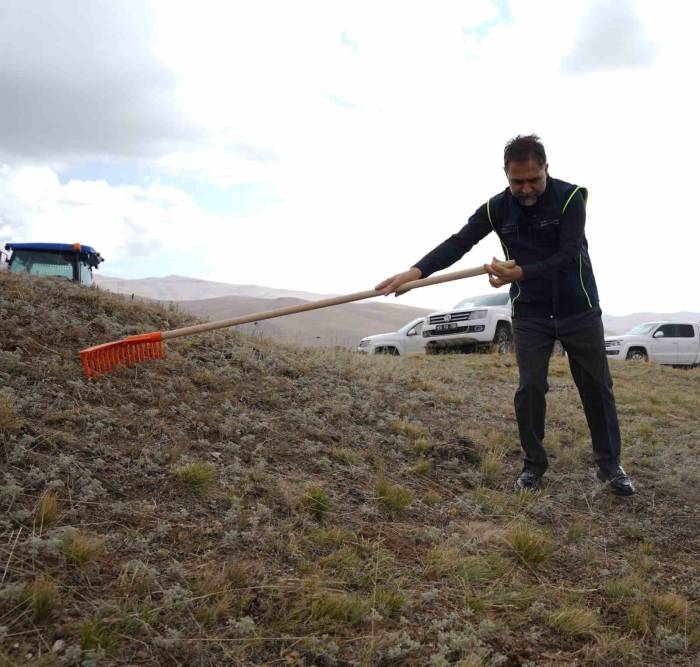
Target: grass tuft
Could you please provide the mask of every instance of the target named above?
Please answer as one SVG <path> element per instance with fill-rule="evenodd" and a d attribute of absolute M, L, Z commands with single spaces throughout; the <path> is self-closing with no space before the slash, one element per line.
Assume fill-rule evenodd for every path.
<path fill-rule="evenodd" d="M 480 462 L 480 469 L 484 479 L 484 482 L 488 484 L 493 484 L 500 478 L 503 473 L 504 467 L 504 455 L 499 451 L 489 450 L 482 455 Z"/>
<path fill-rule="evenodd" d="M 401 434 L 410 440 L 416 441 L 420 439 L 425 439 L 428 435 L 427 429 L 421 425 L 412 423 L 406 420 L 397 420 L 391 424 L 390 428 L 394 433 Z"/>
<path fill-rule="evenodd" d="M 330 457 L 334 460 L 342 464 L 350 466 L 356 466 L 360 464 L 362 460 L 359 454 L 355 451 L 349 448 L 333 448 L 330 452 Z"/>
<path fill-rule="evenodd" d="M 410 474 L 423 475 L 427 474 L 432 470 L 433 464 L 430 459 L 422 459 L 409 468 L 408 471 Z"/>
<path fill-rule="evenodd" d="M 307 512 L 317 520 L 321 521 L 330 510 L 332 505 L 330 497 L 324 491 L 318 487 L 310 487 L 306 492 L 301 501 L 302 505 Z"/>
<path fill-rule="evenodd" d="M 360 624 L 370 611 L 370 604 L 358 595 L 339 592 L 320 592 L 312 595 L 310 602 L 310 617 L 317 622 L 323 622 L 332 621 L 350 624 L 354 626 Z"/>
<path fill-rule="evenodd" d="M 104 538 L 89 535 L 81 530 L 65 538 L 63 545 L 63 552 L 67 562 L 72 565 L 80 567 L 95 559 L 104 549 Z"/>
<path fill-rule="evenodd" d="M 216 466 L 208 462 L 194 461 L 175 468 L 173 473 L 177 481 L 184 487 L 196 494 L 201 495 L 205 495 L 210 491 L 214 484 L 217 472 Z"/>
<path fill-rule="evenodd" d="M 419 438 L 413 441 L 413 449 L 416 454 L 422 455 L 426 453 L 432 449 L 433 445 L 428 439 L 424 438 Z"/>
<path fill-rule="evenodd" d="M 575 637 L 589 637 L 593 635 L 595 631 L 599 626 L 599 619 L 596 613 L 590 609 L 578 607 L 566 607 L 551 613 L 545 618 L 548 625 L 565 635 Z"/>
<path fill-rule="evenodd" d="M 667 624 L 677 628 L 682 627 L 687 622 L 689 611 L 689 602 L 681 596 L 675 593 L 668 593 L 664 594 L 656 595 L 651 598 L 651 603 L 654 609 L 663 620 Z"/>
<path fill-rule="evenodd" d="M 58 505 L 57 494 L 54 489 L 50 489 L 43 492 L 37 504 L 35 512 L 35 523 L 42 527 L 50 525 L 56 520 L 58 513 Z"/>
<path fill-rule="evenodd" d="M 406 605 L 406 596 L 399 590 L 392 590 L 380 589 L 375 593 L 373 606 L 382 616 L 389 617 L 394 616 Z"/>
<path fill-rule="evenodd" d="M 643 589 L 643 583 L 636 575 L 630 575 L 617 579 L 610 580 L 605 583 L 605 591 L 608 596 L 614 599 L 625 599 L 637 597 Z"/>
<path fill-rule="evenodd" d="M 643 635 L 648 635 L 653 629 L 655 624 L 654 615 L 648 604 L 640 602 L 631 605 L 627 611 L 627 621 L 630 628 L 636 632 Z"/>
<path fill-rule="evenodd" d="M 375 486 L 376 497 L 379 504 L 386 510 L 390 512 L 397 512 L 403 510 L 411 504 L 412 500 L 411 492 L 399 485 L 393 484 L 382 476 L 377 482 Z"/>
<path fill-rule="evenodd" d="M 525 526 L 518 526 L 511 529 L 506 538 L 506 541 L 511 551 L 525 564 L 533 569 L 537 569 L 551 554 L 553 550 L 553 546 L 550 540 L 544 535 Z"/>
<path fill-rule="evenodd" d="M 11 433 L 17 432 L 22 427 L 22 420 L 18 417 L 14 404 L 9 397 L 0 394 L 0 432 Z"/>
<path fill-rule="evenodd" d="M 38 577 L 25 587 L 23 597 L 24 601 L 29 603 L 32 609 L 33 617 L 36 622 L 41 622 L 47 620 L 58 605 L 59 599 L 59 589 L 55 583 L 42 577 Z"/>
<path fill-rule="evenodd" d="M 80 635 L 80 648 L 85 651 L 100 649 L 104 650 L 109 648 L 115 643 L 116 638 L 111 630 L 104 622 L 99 619 L 88 619 L 82 624 Z"/>

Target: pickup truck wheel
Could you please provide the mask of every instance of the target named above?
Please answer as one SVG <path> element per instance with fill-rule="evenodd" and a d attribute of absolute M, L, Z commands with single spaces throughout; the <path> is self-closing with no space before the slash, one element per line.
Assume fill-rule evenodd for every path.
<path fill-rule="evenodd" d="M 494 350 L 500 354 L 506 354 L 511 351 L 512 345 L 512 335 L 510 327 L 506 324 L 502 322 L 497 324 L 492 346 Z"/>
<path fill-rule="evenodd" d="M 648 356 L 645 350 L 641 348 L 633 348 L 628 351 L 626 359 L 636 361 L 644 361 L 644 362 L 648 361 Z"/>

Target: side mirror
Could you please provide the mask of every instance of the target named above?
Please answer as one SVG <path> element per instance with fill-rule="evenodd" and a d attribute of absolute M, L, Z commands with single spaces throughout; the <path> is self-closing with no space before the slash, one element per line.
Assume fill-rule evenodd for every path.
<path fill-rule="evenodd" d="M 663 331 L 659 330 L 660 331 L 656 331 L 653 335 L 654 338 L 658 338 L 665 337 L 665 333 Z"/>
<path fill-rule="evenodd" d="M 411 328 L 406 334 L 408 336 L 416 336 L 417 334 L 415 328 Z"/>

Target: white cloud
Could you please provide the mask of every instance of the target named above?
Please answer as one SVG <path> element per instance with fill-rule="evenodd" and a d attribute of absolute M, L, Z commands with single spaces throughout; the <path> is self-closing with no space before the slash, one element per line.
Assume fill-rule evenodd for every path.
<path fill-rule="evenodd" d="M 187 234 L 183 233 L 187 227 L 206 222 L 207 216 L 193 205 L 188 195 L 175 189 L 154 184 L 147 188 L 135 186 L 114 187 L 103 181 L 73 181 L 62 185 L 55 172 L 49 167 L 12 169 L 6 166 L 0 172 L 0 224 L 2 228 L 2 241 L 29 242 L 79 242 L 96 247 L 98 251 L 116 265 L 127 261 L 156 255 L 165 246 L 187 250 Z"/>
<path fill-rule="evenodd" d="M 493 23 L 497 13 L 491 2 L 409 3 L 155 3 L 147 22 L 148 36 L 132 26 L 143 10 L 140 2 L 119 34 L 140 46 L 135 50 L 169 93 L 147 109 L 150 118 L 163 117 L 162 134 L 143 132 L 132 142 L 116 131 L 113 143 L 152 157 L 151 163 L 166 184 L 168 175 L 206 180 L 220 186 L 254 182 L 269 185 L 276 202 L 257 214 L 237 217 L 207 214 L 184 191 L 154 183 L 151 187 L 114 187 L 100 181 L 61 183 L 30 142 L 0 175 L 0 234 L 33 235 L 35 240 L 78 240 L 96 245 L 124 276 L 129 270 L 128 257 L 139 256 L 130 271 L 143 276 L 166 255 L 183 258 L 167 272 L 191 273 L 216 279 L 327 292 L 355 292 L 405 268 L 457 229 L 484 199 L 505 187 L 500 159 L 505 141 L 516 133 L 539 132 L 547 145 L 553 175 L 590 187 L 588 235 L 604 306 L 610 311 L 698 309 L 692 262 L 677 262 L 681 249 L 698 245 L 700 224 L 686 209 L 684 192 L 692 192 L 699 108 L 690 85 L 698 48 L 692 29 L 697 11 L 689 4 L 637 1 L 632 7 L 650 42 L 658 45 L 657 57 L 649 67 L 569 76 L 560 68 L 581 33 L 584 17 L 598 6 L 579 0 L 569 2 L 510 0 L 511 23 Z M 461 284 L 430 288 L 405 296 L 403 303 L 449 306 L 466 293 L 489 291 L 486 280 L 472 279 Z M 85 53 L 100 53 L 99 44 L 61 40 L 69 66 L 88 68 L 93 81 L 104 73 Z M 31 80 L 49 79 L 56 90 L 71 90 L 53 66 L 52 49 L 34 53 Z M 124 109 L 152 89 L 146 76 L 131 88 L 106 76 L 105 84 Z M 488 238 L 454 268 L 478 265 L 500 250 L 496 238 Z M 45 154 L 69 160 L 80 140 L 73 135 L 70 146 L 49 143 Z M 201 139 L 172 130 L 173 117 L 207 130 Z M 88 131 L 86 146 L 95 153 L 112 150 Z M 121 112 L 104 116 L 105 135 L 118 128 Z M 20 158 L 40 165 L 35 169 L 19 169 Z M 177 138 L 176 145 L 163 146 L 161 136 Z M 13 59 L 26 53 L 13 41 Z M 118 64 L 124 49 L 108 51 Z M 479 35 L 462 29 L 488 25 Z"/>
<path fill-rule="evenodd" d="M 574 49 L 562 62 L 563 71 L 574 73 L 587 73 L 620 69 L 633 69 L 652 65 L 658 51 L 658 46 L 650 40 L 631 0 L 604 0 L 590 4 L 586 10 Z"/>
<path fill-rule="evenodd" d="M 177 75 L 156 56 L 153 41 L 153 13 L 148 3 L 132 0 L 80 0 L 69 4 L 36 0 L 5 0 L 0 11 L 0 88 L 3 92 L 0 107 L 0 127 L 3 139 L 0 155 L 13 160 L 50 160 L 57 163 L 100 156 L 152 156 L 183 143 L 202 139 L 205 131 L 185 115 L 176 103 Z"/>

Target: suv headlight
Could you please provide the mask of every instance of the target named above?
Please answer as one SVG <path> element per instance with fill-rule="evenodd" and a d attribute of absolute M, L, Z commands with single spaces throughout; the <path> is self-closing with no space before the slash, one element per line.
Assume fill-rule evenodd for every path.
<path fill-rule="evenodd" d="M 621 340 L 610 340 L 606 341 L 606 346 L 620 346 L 622 342 Z"/>
<path fill-rule="evenodd" d="M 475 311 L 471 311 L 470 314 L 469 318 L 470 320 L 481 319 L 485 318 L 487 315 L 487 310 L 477 310 Z"/>
<path fill-rule="evenodd" d="M 359 347 L 366 347 L 370 345 L 370 340 L 361 340 L 359 344 Z"/>

